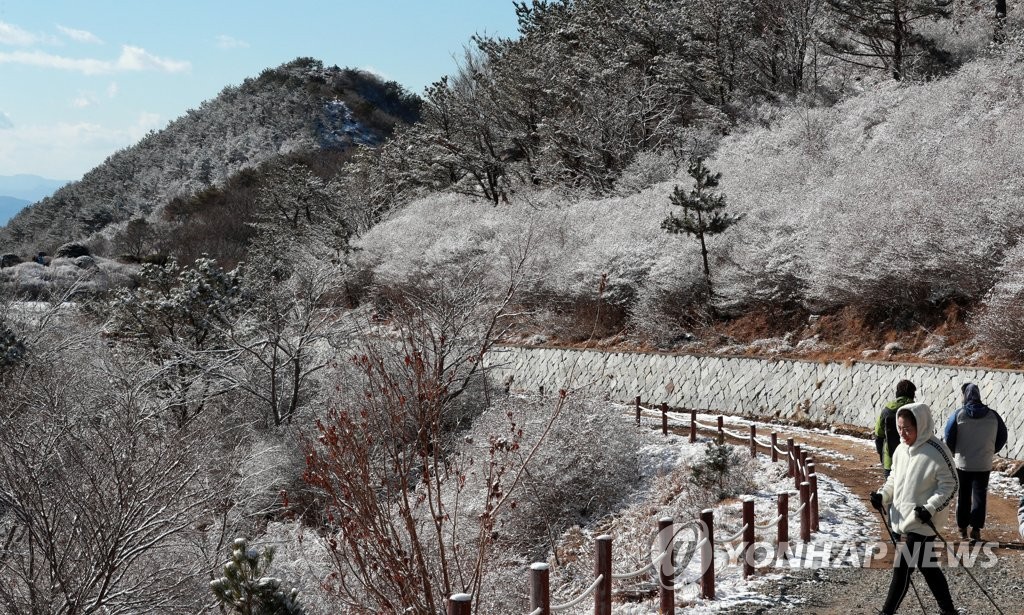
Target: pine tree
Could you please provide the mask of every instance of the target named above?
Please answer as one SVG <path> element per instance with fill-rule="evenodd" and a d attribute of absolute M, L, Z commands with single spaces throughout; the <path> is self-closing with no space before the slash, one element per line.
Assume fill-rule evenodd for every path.
<path fill-rule="evenodd" d="M 23 340 L 19 339 L 14 332 L 0 319 L 0 368 L 2 368 L 16 364 L 23 358 L 26 351 Z"/>
<path fill-rule="evenodd" d="M 264 576 L 268 571 L 273 559 L 274 551 L 273 547 L 267 547 L 261 554 L 254 548 L 249 548 L 245 539 L 239 538 L 234 541 L 231 558 L 224 566 L 224 576 L 211 582 L 210 587 L 220 605 L 230 612 L 239 615 L 304 615 L 305 611 L 298 601 L 296 588 L 289 591 L 281 590 L 281 580 L 274 577 Z"/>
<path fill-rule="evenodd" d="M 705 236 L 721 233 L 741 220 L 744 216 L 725 213 L 721 211 L 726 205 L 726 197 L 713 191 L 719 184 L 721 173 L 713 173 L 703 164 L 703 158 L 698 157 L 690 160 L 688 173 L 694 180 L 694 188 L 687 192 L 677 185 L 670 198 L 671 204 L 684 208 L 679 218 L 672 213 L 661 223 L 661 228 L 672 234 L 686 234 L 696 236 L 700 243 L 705 277 L 710 291 L 711 280 Z"/>
<path fill-rule="evenodd" d="M 838 28 L 846 36 L 834 37 L 826 36 L 824 40 L 827 46 L 836 57 L 853 64 L 870 68 L 884 69 L 890 72 L 895 80 L 904 80 L 916 56 L 927 57 L 940 64 L 949 62 L 948 53 L 939 48 L 935 42 L 914 32 L 914 23 L 920 20 L 933 20 L 949 18 L 952 0 L 827 0 L 836 15 Z"/>

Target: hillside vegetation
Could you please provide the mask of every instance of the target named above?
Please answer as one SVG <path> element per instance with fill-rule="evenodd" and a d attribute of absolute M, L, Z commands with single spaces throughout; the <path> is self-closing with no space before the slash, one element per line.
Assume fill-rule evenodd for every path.
<path fill-rule="evenodd" d="M 159 131 L 151 132 L 135 145 L 115 153 L 83 177 L 17 214 L 0 232 L 0 251 L 32 255 L 39 250 L 51 253 L 62 243 L 110 237 L 132 219 L 161 222 L 160 212 L 174 200 L 187 200 L 205 191 L 218 189 L 239 173 L 281 160 L 286 155 L 305 156 L 321 154 L 334 159 L 356 146 L 379 144 L 398 124 L 416 121 L 419 101 L 393 83 L 383 82 L 374 76 L 353 69 L 325 68 L 318 60 L 299 58 L 225 90 Z M 173 223 L 157 230 L 169 236 L 179 231 Z M 320 165 L 321 175 L 336 172 L 332 165 Z"/>
<path fill-rule="evenodd" d="M 473 40 L 460 69 L 416 97 L 362 74 L 299 59 L 226 92 L 18 216 L 0 235 L 0 535 L 0 612 L 245 612 L 231 597 L 246 591 L 255 610 L 318 613 L 441 613 L 451 593 L 471 593 L 474 613 L 526 613 L 525 563 L 547 559 L 566 595 L 592 582 L 573 554 L 612 519 L 693 518 L 716 498 L 696 480 L 709 464 L 730 472 L 729 447 L 708 446 L 705 458 L 676 459 L 669 468 L 639 450 L 643 438 L 611 408 L 566 389 L 525 399 L 487 379 L 484 357 L 500 342 L 514 342 L 838 358 L 885 357 L 1017 365 L 1024 347 L 1021 147 L 1024 48 L 1018 18 L 992 20 L 991 8 L 964 2 L 902 1 L 899 31 L 877 1 L 541 0 L 518 4 L 520 38 Z M 720 497 L 756 488 L 738 477 Z M 18 262 L 40 249 L 53 256 Z"/>
<path fill-rule="evenodd" d="M 524 192 L 502 207 L 483 208 L 473 199 L 442 194 L 417 201 L 359 239 L 364 266 L 392 286 L 428 273 L 455 282 L 465 268 L 499 266 L 507 254 L 528 250 L 532 267 L 526 302 L 533 316 L 531 331 L 568 343 L 618 336 L 617 341 L 706 350 L 729 343 L 714 331 L 733 333 L 731 352 L 748 351 L 736 344 L 795 332 L 820 338 L 803 346 L 808 352 L 844 352 L 851 356 L 896 340 L 884 332 L 902 334 L 907 351 L 966 341 L 959 349 L 946 348 L 946 360 L 962 360 L 979 348 L 1014 353 L 1022 348 L 1018 314 L 1024 181 L 1021 174 L 1024 72 L 1016 46 L 990 57 L 974 60 L 949 77 L 926 83 L 875 82 L 862 94 L 831 107 L 789 106 L 724 138 L 707 165 L 722 173 L 720 192 L 727 196 L 728 210 L 745 215 L 741 223 L 709 241 L 715 295 L 709 303 L 700 303 L 703 275 L 698 243 L 689 237 L 666 235 L 658 225 L 669 214 L 669 194 L 675 185 L 691 186 L 693 180 L 670 158 L 649 156 L 619 183 L 657 180 L 652 186 L 630 194 L 579 200 L 548 192 Z M 775 351 L 794 351 L 800 337 L 774 341 Z M 846 320 L 845 328 L 821 340 L 829 321 Z M 974 334 L 956 326 L 928 339 L 934 330 L 966 319 Z M 811 314 L 826 315 L 816 326 L 804 326 Z"/>

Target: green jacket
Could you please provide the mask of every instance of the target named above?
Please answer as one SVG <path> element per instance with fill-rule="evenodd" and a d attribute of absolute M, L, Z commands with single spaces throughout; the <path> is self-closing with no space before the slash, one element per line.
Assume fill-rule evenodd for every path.
<path fill-rule="evenodd" d="M 891 470 L 892 454 L 901 441 L 896 426 L 896 413 L 899 408 L 908 404 L 914 403 L 913 399 L 905 397 L 900 397 L 885 404 L 876 421 L 875 432 L 876 449 L 879 455 L 883 469 Z"/>

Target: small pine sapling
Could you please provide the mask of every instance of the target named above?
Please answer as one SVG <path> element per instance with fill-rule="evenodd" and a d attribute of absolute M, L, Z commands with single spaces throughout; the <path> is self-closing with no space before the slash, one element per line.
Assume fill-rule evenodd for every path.
<path fill-rule="evenodd" d="M 741 220 L 743 215 L 729 214 L 721 211 L 726 205 L 726 196 L 713 191 L 719 186 L 721 173 L 712 173 L 704 164 L 702 157 L 690 159 L 688 173 L 694 180 L 694 187 L 688 192 L 677 185 L 670 198 L 671 204 L 682 208 L 682 213 L 678 217 L 672 212 L 661 224 L 661 228 L 672 234 L 686 234 L 696 236 L 700 243 L 704 272 L 709 294 L 711 289 L 711 278 L 705 236 L 720 234 Z"/>
<path fill-rule="evenodd" d="M 238 538 L 233 542 L 231 558 L 224 566 L 224 576 L 211 582 L 210 587 L 220 605 L 231 613 L 239 615 L 304 615 L 305 611 L 298 601 L 298 590 L 293 588 L 289 592 L 282 589 L 282 581 L 276 577 L 265 576 L 273 562 L 274 549 L 270 547 L 265 548 L 262 553 L 248 546 L 246 539 Z"/>
<path fill-rule="evenodd" d="M 711 494 L 715 501 L 732 496 L 742 491 L 746 487 L 741 469 L 744 465 L 731 446 L 713 441 L 708 441 L 703 457 L 691 466 L 688 480 L 698 491 Z"/>

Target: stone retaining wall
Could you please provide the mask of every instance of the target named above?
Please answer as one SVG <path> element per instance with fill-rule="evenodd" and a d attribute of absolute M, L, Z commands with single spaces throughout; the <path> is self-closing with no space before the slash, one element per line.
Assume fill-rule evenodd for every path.
<path fill-rule="evenodd" d="M 1024 460 L 1024 372 L 856 361 L 836 363 L 783 359 L 763 359 L 646 353 L 589 351 L 505 346 L 493 349 L 486 359 L 497 382 L 509 383 L 512 390 L 535 391 L 542 387 L 549 392 L 566 389 L 589 395 L 629 403 L 639 394 L 645 404 L 665 403 L 674 408 L 691 408 L 766 418 L 805 419 L 825 423 L 857 425 L 872 429 L 881 406 L 892 398 L 896 383 L 905 377 L 917 386 L 917 400 L 930 405 L 940 431 L 949 415 L 960 405 L 960 385 L 972 381 L 980 386 L 983 401 L 1002 415 L 1009 430 L 1009 444 L 1000 454 Z"/>

